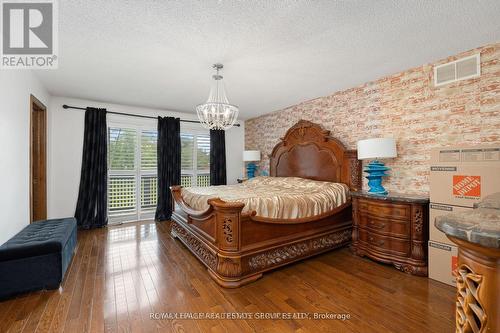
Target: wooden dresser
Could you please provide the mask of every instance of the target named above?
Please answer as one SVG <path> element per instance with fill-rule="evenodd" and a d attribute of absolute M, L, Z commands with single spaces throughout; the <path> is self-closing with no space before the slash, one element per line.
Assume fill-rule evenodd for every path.
<path fill-rule="evenodd" d="M 428 269 L 427 264 L 428 220 L 428 197 L 390 193 L 386 196 L 371 195 L 363 191 L 351 192 L 353 204 L 353 224 L 352 249 L 355 254 L 367 257 L 385 263 L 392 264 L 398 269 L 404 272 L 422 276 L 427 276 Z"/>

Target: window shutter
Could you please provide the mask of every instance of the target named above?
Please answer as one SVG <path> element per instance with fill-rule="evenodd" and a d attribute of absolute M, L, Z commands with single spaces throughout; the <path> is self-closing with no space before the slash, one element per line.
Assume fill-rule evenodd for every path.
<path fill-rule="evenodd" d="M 143 130 L 141 134 L 141 170 L 157 170 L 157 131 L 149 131 Z"/>
<path fill-rule="evenodd" d="M 210 136 L 207 134 L 201 134 L 181 133 L 181 168 L 182 172 L 181 177 L 181 185 L 185 187 L 196 186 L 210 186 Z"/>
<path fill-rule="evenodd" d="M 193 154 L 194 140 L 194 136 L 190 134 L 181 134 L 181 170 L 190 171 L 192 172 L 193 168 Z"/>
<path fill-rule="evenodd" d="M 112 170 L 135 170 L 136 143 L 137 139 L 137 134 L 135 129 L 121 128 L 110 128 L 108 133 L 109 135 L 108 139 L 109 149 L 109 162 L 108 167 Z"/>
<path fill-rule="evenodd" d="M 110 215 L 134 212 L 136 208 L 136 179 L 133 173 L 135 169 L 136 146 L 137 138 L 136 129 L 111 127 L 108 130 L 108 168 L 113 171 L 119 171 L 123 174 L 110 174 L 108 181 L 108 189 L 109 211 Z"/>
<path fill-rule="evenodd" d="M 194 168 L 193 161 L 194 135 L 189 134 L 181 133 L 181 186 L 186 187 L 194 186 L 193 181 Z"/>
<path fill-rule="evenodd" d="M 110 126 L 108 130 L 108 157 L 109 161 L 108 184 L 109 217 L 111 222 L 132 221 L 151 217 L 157 202 L 157 131 L 152 129 L 142 129 L 138 126 L 131 128 L 125 128 L 117 126 Z"/>
<path fill-rule="evenodd" d="M 197 138 L 197 173 L 196 182 L 197 180 L 197 186 L 210 186 L 210 135 L 198 135 Z"/>
<path fill-rule="evenodd" d="M 200 172 L 209 172 L 210 168 L 210 137 L 207 135 L 198 135 L 197 138 L 197 170 Z"/>

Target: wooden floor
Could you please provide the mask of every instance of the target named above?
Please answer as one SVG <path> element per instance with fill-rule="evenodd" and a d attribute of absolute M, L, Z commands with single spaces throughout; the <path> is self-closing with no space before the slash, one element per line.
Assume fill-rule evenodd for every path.
<path fill-rule="evenodd" d="M 415 277 L 400 272 L 389 266 L 382 265 L 354 256 L 346 249 L 333 251 L 266 274 L 256 282 L 238 289 L 222 289 L 209 278 L 205 269 L 181 243 L 169 237 L 169 223 L 154 223 L 144 222 L 89 231 L 79 231 L 78 249 L 60 290 L 31 293 L 0 303 L 0 332 L 157 332 L 289 332 L 454 332 L 454 288 L 425 278 Z M 217 313 L 253 313 L 254 317 L 267 313 L 334 313 L 351 315 L 349 320 L 320 320 L 300 319 L 278 320 L 218 320 L 150 319 L 151 313 L 179 315 L 186 312 Z"/>

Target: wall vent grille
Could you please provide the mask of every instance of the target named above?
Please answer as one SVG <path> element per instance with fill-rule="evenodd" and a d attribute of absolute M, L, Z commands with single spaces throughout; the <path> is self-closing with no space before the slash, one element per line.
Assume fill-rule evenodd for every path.
<path fill-rule="evenodd" d="M 471 56 L 459 59 L 458 60 L 440 65 L 434 67 L 434 85 L 439 86 L 467 79 L 475 78 L 480 76 L 480 54 L 476 54 Z"/>

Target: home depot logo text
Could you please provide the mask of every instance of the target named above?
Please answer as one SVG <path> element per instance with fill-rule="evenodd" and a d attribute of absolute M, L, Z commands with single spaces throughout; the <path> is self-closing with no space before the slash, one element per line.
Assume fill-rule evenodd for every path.
<path fill-rule="evenodd" d="M 481 176 L 473 176 L 453 175 L 453 195 L 472 197 L 481 197 Z"/>

